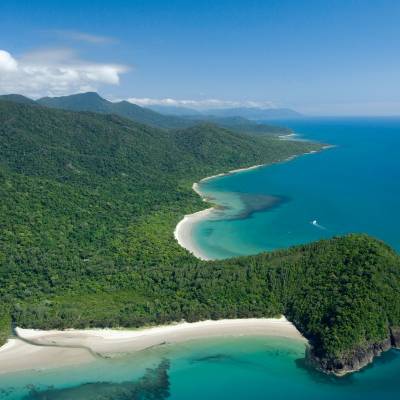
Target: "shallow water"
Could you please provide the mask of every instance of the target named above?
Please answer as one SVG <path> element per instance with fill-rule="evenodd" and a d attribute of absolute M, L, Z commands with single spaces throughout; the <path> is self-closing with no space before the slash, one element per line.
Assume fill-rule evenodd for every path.
<path fill-rule="evenodd" d="M 82 366 L 0 376 L 0 398 L 11 400 L 28 399 L 65 400 L 124 399 L 183 399 L 319 399 L 394 399 L 399 395 L 398 381 L 400 377 L 400 352 L 391 351 L 378 359 L 374 365 L 348 377 L 341 378 L 327 377 L 304 366 L 304 343 L 297 340 L 278 338 L 243 337 L 195 341 L 173 345 L 166 345 L 133 355 L 111 360 L 101 360 Z"/>
<path fill-rule="evenodd" d="M 205 196 L 214 198 L 215 202 L 224 204 L 224 208 L 209 218 L 198 223 L 193 230 L 196 245 L 208 258 L 223 258 L 257 253 L 352 232 L 367 233 L 385 241 L 400 251 L 400 213 L 399 209 L 400 189 L 400 119 L 390 118 L 309 119 L 280 122 L 292 128 L 303 137 L 337 146 L 315 154 L 308 154 L 287 162 L 204 181 L 199 184 L 199 189 Z M 272 196 L 274 201 L 257 207 L 257 198 Z"/>
<path fill-rule="evenodd" d="M 398 156 L 400 145 L 400 119 L 314 119 L 284 122 L 308 138 L 338 145 L 334 149 L 298 158 L 289 162 L 207 181 L 201 184 L 201 190 L 208 196 L 213 197 L 223 206 L 214 217 L 218 219 L 202 222 L 196 227 L 195 238 L 202 251 L 211 257 L 219 258 L 274 249 L 349 232 L 366 232 L 386 241 L 400 251 L 399 223 L 400 161 Z M 101 359 L 91 364 L 57 369 L 0 375 L 0 399 L 13 400 L 63 400 L 202 399 L 302 399 L 306 400 L 335 399 L 394 399 L 400 396 L 400 351 L 392 350 L 376 360 L 373 365 L 359 372 L 343 378 L 328 377 L 304 366 L 304 343 L 295 340 L 276 338 L 248 338 L 240 337 L 187 342 L 183 344 L 162 346 L 133 355 L 115 359 Z"/>

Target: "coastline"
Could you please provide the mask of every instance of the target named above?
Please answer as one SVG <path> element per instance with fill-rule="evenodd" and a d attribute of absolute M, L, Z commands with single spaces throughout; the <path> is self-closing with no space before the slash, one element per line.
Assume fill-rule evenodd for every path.
<path fill-rule="evenodd" d="M 184 322 L 169 325 L 133 330 L 99 329 L 58 331 L 54 330 L 47 331 L 16 328 L 17 338 L 10 339 L 0 350 L 0 374 L 29 370 L 39 370 L 86 363 L 93 361 L 98 357 L 115 357 L 119 355 L 136 352 L 160 345 L 178 343 L 194 340 L 221 337 L 263 336 L 268 337 L 282 337 L 307 342 L 297 329 L 284 317 L 279 318 L 261 318 L 210 320 L 192 323 Z"/>
<path fill-rule="evenodd" d="M 284 317 L 281 318 L 257 318 L 210 321 L 204 321 L 192 323 L 183 322 L 175 324 L 134 330 L 100 329 L 59 331 L 55 330 L 45 331 L 16 328 L 17 337 L 9 339 L 5 345 L 0 348 L 0 374 L 4 374 L 30 370 L 40 370 L 87 363 L 92 362 L 99 357 L 109 358 L 129 353 L 133 353 L 153 347 L 169 343 L 179 343 L 191 340 L 224 337 L 257 336 L 283 337 L 308 342 L 293 325 Z M 185 216 L 176 226 L 174 235 L 179 244 L 198 258 L 204 260 L 210 260 L 195 244 L 192 239 L 192 233 L 194 224 L 208 217 L 216 208 L 212 207 Z M 201 179 L 200 183 L 218 177 L 238 173 L 292 160 L 303 155 L 316 153 L 328 148 L 336 146 L 324 145 L 321 149 L 290 156 L 285 159 L 266 164 L 262 164 L 236 169 Z M 194 183 L 192 189 L 206 202 L 210 201 L 199 191 L 198 183 Z"/>
<path fill-rule="evenodd" d="M 180 246 L 188 251 L 197 258 L 203 261 L 212 261 L 213 259 L 209 257 L 203 252 L 201 250 L 193 238 L 193 230 L 196 224 L 203 220 L 207 219 L 215 211 L 215 207 L 212 207 L 190 214 L 185 215 L 182 220 L 179 221 L 174 230 L 174 236 Z M 281 160 L 265 164 L 260 164 L 248 167 L 231 170 L 225 173 L 221 173 L 203 178 L 197 184 L 197 182 L 192 185 L 192 189 L 201 197 L 204 202 L 208 202 L 207 198 L 205 198 L 199 189 L 199 183 L 207 181 L 216 178 L 221 177 L 269 166 L 275 164 L 287 162 L 304 155 L 318 153 L 327 149 L 337 147 L 334 145 L 323 145 L 320 150 L 312 150 L 308 152 L 293 155 Z"/>
<path fill-rule="evenodd" d="M 191 214 L 185 215 L 183 219 L 179 221 L 175 228 L 174 232 L 174 236 L 180 246 L 187 250 L 197 258 L 204 261 L 211 261 L 212 259 L 203 254 L 199 248 L 193 241 L 193 230 L 194 226 L 197 222 L 207 218 L 214 209 L 214 206 Z M 198 183 L 194 183 L 192 186 L 192 190 L 196 192 L 202 199 L 205 203 L 207 201 L 200 192 L 198 188 Z"/>

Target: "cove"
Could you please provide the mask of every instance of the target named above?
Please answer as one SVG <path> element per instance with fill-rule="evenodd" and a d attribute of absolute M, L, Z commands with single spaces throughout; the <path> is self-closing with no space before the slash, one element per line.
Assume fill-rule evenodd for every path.
<path fill-rule="evenodd" d="M 399 201 L 400 197 L 400 160 L 398 156 L 400 145 L 400 118 L 315 118 L 276 122 L 291 128 L 302 138 L 331 144 L 336 147 L 313 154 L 309 154 L 281 163 L 206 180 L 199 183 L 198 188 L 202 195 L 220 207 L 195 225 L 192 232 L 196 245 L 208 258 L 219 259 L 273 250 L 349 233 L 366 233 L 386 242 L 398 251 L 400 247 L 399 225 L 400 221 Z"/>

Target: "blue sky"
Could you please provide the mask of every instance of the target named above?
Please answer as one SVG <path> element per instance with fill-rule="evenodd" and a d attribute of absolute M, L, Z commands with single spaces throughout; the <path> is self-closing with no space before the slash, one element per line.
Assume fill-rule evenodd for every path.
<path fill-rule="evenodd" d="M 249 105 L 290 107 L 311 115 L 400 115 L 400 1 L 379 0 L 347 1 L 332 0 L 326 1 L 217 1 L 119 1 L 45 1 L 1 0 L 0 5 L 0 92 L 19 92 L 33 97 L 66 94 L 87 90 L 95 90 L 110 99 L 135 99 L 139 104 L 164 103 L 196 107 Z"/>

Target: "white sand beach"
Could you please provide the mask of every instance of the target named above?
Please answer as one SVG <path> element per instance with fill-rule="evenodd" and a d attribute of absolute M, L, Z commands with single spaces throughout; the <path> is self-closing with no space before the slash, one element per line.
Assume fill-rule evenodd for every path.
<path fill-rule="evenodd" d="M 221 173 L 214 175 L 206 177 L 200 180 L 200 182 L 205 182 L 205 181 L 213 179 L 217 177 L 220 177 L 229 175 L 244 171 L 256 169 L 270 164 L 258 164 L 260 165 L 256 165 L 248 167 L 231 170 L 225 173 Z"/>
<path fill-rule="evenodd" d="M 174 236 L 177 241 L 179 245 L 187 250 L 197 258 L 205 261 L 210 260 L 206 255 L 202 253 L 200 249 L 196 245 L 193 239 L 193 229 L 195 224 L 200 221 L 206 218 L 213 210 L 213 208 L 209 208 L 192 214 L 186 215 L 184 217 L 177 225 L 174 232 Z"/>
<path fill-rule="evenodd" d="M 281 140 L 295 140 L 295 138 L 299 136 L 299 135 L 293 132 L 293 133 L 286 134 L 282 135 L 280 135 L 277 137 Z"/>
<path fill-rule="evenodd" d="M 49 369 L 58 367 L 85 363 L 90 362 L 96 359 L 88 350 L 81 348 L 49 347 L 32 345 L 17 338 L 13 338 L 8 340 L 6 344 L 0 348 L 0 374 L 11 373 L 26 370 L 36 370 Z"/>
<path fill-rule="evenodd" d="M 178 223 L 174 231 L 174 236 L 180 246 L 184 248 L 200 260 L 207 261 L 213 260 L 202 252 L 200 248 L 196 244 L 193 238 L 193 227 L 199 222 L 210 217 L 210 216 L 216 208 L 212 207 L 207 209 L 196 212 L 192 214 L 185 215 L 183 219 Z M 243 168 L 232 170 L 226 173 L 222 173 L 201 179 L 200 182 L 204 182 L 215 178 L 247 171 L 256 169 L 270 165 L 283 162 L 287 162 L 296 158 L 304 155 L 318 153 L 323 150 L 335 147 L 331 145 L 325 145 L 319 150 L 314 150 L 301 154 L 289 156 L 285 159 L 269 164 L 261 164 Z M 203 195 L 199 189 L 199 184 L 194 182 L 192 189 L 206 202 L 208 201 Z M 287 136 L 294 135 L 291 134 Z"/>
<path fill-rule="evenodd" d="M 47 331 L 16 328 L 18 338 L 10 339 L 7 344 L 0 348 L 0 374 L 25 370 L 54 368 L 74 364 L 79 364 L 93 361 L 98 356 L 110 357 L 142 350 L 151 347 L 167 343 L 178 343 L 190 340 L 221 337 L 250 336 L 267 336 L 291 338 L 307 342 L 294 326 L 285 317 L 279 318 L 259 318 L 222 320 L 212 321 L 211 320 L 192 323 L 183 322 L 175 324 L 134 330 L 101 329 L 85 330 Z"/>
<path fill-rule="evenodd" d="M 174 236 L 180 246 L 184 248 L 200 260 L 206 261 L 213 260 L 202 252 L 193 239 L 193 229 L 196 223 L 209 217 L 215 209 L 214 207 L 210 207 L 210 208 L 196 212 L 192 214 L 185 215 L 183 219 L 178 223 L 174 231 Z M 237 173 L 258 168 L 265 166 L 264 164 L 232 170 L 226 173 L 222 173 L 204 178 L 199 181 L 202 182 L 219 177 Z M 198 183 L 193 183 L 192 189 L 201 197 L 204 202 L 208 201 L 200 191 Z"/>
<path fill-rule="evenodd" d="M 195 224 L 203 219 L 207 218 L 212 211 L 213 211 L 213 207 L 207 209 L 199 211 L 193 214 L 185 215 L 183 219 L 179 222 L 175 228 L 174 232 L 174 236 L 177 241 L 179 245 L 187 250 L 197 258 L 205 261 L 210 260 L 206 255 L 202 253 L 200 249 L 196 245 L 193 239 L 193 228 Z M 204 198 L 199 190 L 197 182 L 192 185 L 192 189 L 206 202 L 208 200 Z"/>

